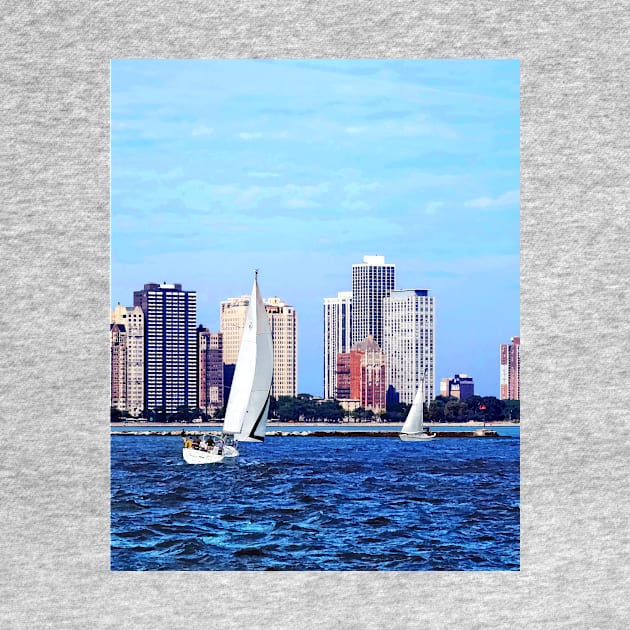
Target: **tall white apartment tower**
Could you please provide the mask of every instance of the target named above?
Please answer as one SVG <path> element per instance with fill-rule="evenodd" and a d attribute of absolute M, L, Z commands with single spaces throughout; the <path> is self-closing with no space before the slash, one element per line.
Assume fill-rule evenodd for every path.
<path fill-rule="evenodd" d="M 381 347 L 383 346 L 383 320 L 382 316 L 383 298 L 387 297 L 395 288 L 395 264 L 385 264 L 384 256 L 365 256 L 363 263 L 352 265 L 352 300 L 351 337 L 353 343 L 358 343 L 364 340 L 368 335 L 372 335 L 377 344 Z"/>
<path fill-rule="evenodd" d="M 435 361 L 435 299 L 424 289 L 392 291 L 383 301 L 383 350 L 386 358 L 387 390 L 388 402 L 412 403 L 426 369 L 427 373 L 424 384 L 424 399 L 431 402 L 434 398 Z"/>
<path fill-rule="evenodd" d="M 324 399 L 336 398 L 337 362 L 337 353 L 346 353 L 350 351 L 352 345 L 351 336 L 351 323 L 352 291 L 338 293 L 337 298 L 324 298 Z"/>
<path fill-rule="evenodd" d="M 118 304 L 110 314 L 110 324 L 115 327 L 119 352 L 115 353 L 112 345 L 112 356 L 116 355 L 116 370 L 112 363 L 112 375 L 116 373 L 118 380 L 116 403 L 112 405 L 122 410 L 127 411 L 134 417 L 140 416 L 144 408 L 144 315 L 141 307 L 128 308 Z M 114 386 L 111 393 L 114 394 Z"/>

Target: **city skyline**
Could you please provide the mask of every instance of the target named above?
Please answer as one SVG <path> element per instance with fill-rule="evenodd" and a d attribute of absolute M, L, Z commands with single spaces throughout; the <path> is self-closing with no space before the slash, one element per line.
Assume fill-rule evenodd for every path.
<path fill-rule="evenodd" d="M 473 375 L 478 393 L 499 396 L 499 345 L 519 333 L 519 69 L 517 61 L 153 61 L 112 61 L 112 302 L 130 306 L 133 291 L 150 282 L 177 282 L 198 292 L 198 323 L 218 332 L 220 301 L 246 293 L 254 267 L 261 269 L 260 284 L 264 298 L 279 297 L 299 313 L 299 390 L 323 396 L 323 299 L 352 289 L 351 268 L 367 255 L 382 255 L 396 267 L 398 289 L 429 289 L 436 298 L 436 379 L 461 372 Z"/>

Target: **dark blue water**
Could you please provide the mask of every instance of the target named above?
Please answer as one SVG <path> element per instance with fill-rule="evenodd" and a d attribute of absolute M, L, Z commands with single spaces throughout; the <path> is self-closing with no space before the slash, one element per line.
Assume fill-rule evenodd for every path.
<path fill-rule="evenodd" d="M 442 438 L 426 444 L 403 443 L 396 438 L 270 437 L 262 444 L 240 443 L 241 458 L 234 465 L 185 465 L 181 456 L 182 440 L 177 436 L 111 436 L 111 568 L 117 570 L 519 570 L 519 440 L 515 438 Z"/>

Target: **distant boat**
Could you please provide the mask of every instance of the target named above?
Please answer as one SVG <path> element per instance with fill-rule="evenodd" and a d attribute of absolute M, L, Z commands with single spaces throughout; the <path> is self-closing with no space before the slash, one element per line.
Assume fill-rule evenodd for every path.
<path fill-rule="evenodd" d="M 417 391 L 408 415 L 399 435 L 400 439 L 404 441 L 428 441 L 436 438 L 437 434 L 423 431 L 424 383 L 424 378 L 423 378 Z"/>
<path fill-rule="evenodd" d="M 238 442 L 260 442 L 264 441 L 269 406 L 273 366 L 273 348 L 269 320 L 259 290 L 256 271 L 250 300 L 247 312 L 243 334 L 221 436 L 217 443 L 202 443 L 198 446 L 185 439 L 182 458 L 190 464 L 221 463 L 239 457 Z"/>

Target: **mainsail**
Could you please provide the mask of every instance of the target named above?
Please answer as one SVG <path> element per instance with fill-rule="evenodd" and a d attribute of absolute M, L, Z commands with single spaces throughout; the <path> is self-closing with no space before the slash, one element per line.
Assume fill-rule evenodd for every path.
<path fill-rule="evenodd" d="M 255 441 L 259 442 L 264 440 L 270 397 L 270 393 L 273 369 L 273 349 L 271 331 L 267 314 L 259 290 L 256 271 L 250 300 L 247 312 L 243 334 L 225 417 L 223 428 L 224 433 L 233 435 L 237 441 Z"/>
<path fill-rule="evenodd" d="M 423 413 L 424 397 L 423 393 L 424 387 L 424 380 L 421 380 L 420 385 L 414 399 L 408 415 L 402 428 L 401 433 L 405 434 L 422 432 L 423 428 Z"/>

